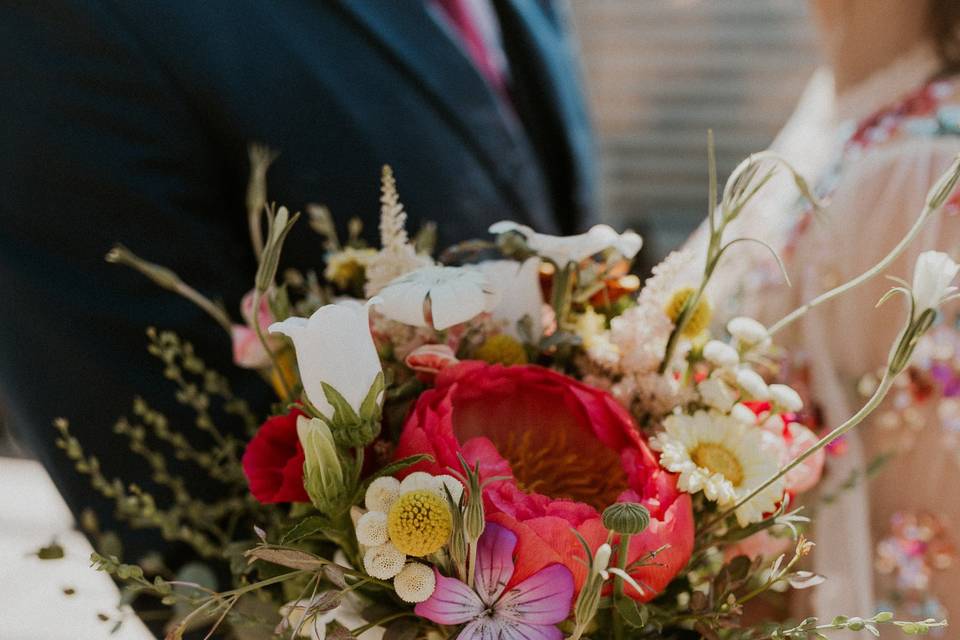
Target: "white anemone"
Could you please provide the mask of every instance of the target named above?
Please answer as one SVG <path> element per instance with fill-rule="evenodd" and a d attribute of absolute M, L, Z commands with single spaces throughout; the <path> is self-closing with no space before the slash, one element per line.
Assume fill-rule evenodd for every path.
<path fill-rule="evenodd" d="M 543 333 L 543 324 L 542 317 L 544 300 L 540 283 L 540 259 L 533 257 L 522 263 L 510 260 L 497 260 L 481 262 L 474 267 L 484 274 L 490 284 L 498 290 L 500 297 L 498 304 L 491 310 L 492 318 L 506 322 L 505 332 L 518 340 L 527 338 L 519 332 L 518 323 L 528 317 L 533 341 L 539 340 Z"/>
<path fill-rule="evenodd" d="M 557 236 L 539 233 L 527 226 L 508 221 L 500 221 L 489 228 L 490 233 L 501 234 L 513 231 L 523 235 L 530 249 L 562 268 L 571 262 L 578 262 L 603 251 L 611 248 L 627 259 L 632 259 L 639 251 L 642 246 L 642 238 L 633 231 L 618 233 L 607 225 L 595 225 L 585 233 L 571 236 Z"/>
<path fill-rule="evenodd" d="M 393 280 L 377 294 L 380 299 L 379 311 L 388 318 L 411 326 L 424 327 L 432 326 L 439 331 L 467 321 L 482 313 L 492 311 L 499 303 L 499 295 L 483 273 L 474 268 L 431 266 L 416 270 Z"/>

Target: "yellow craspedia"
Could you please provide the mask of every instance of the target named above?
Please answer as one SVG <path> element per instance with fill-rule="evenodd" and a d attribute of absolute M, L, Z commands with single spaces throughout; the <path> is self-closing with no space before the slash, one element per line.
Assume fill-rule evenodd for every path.
<path fill-rule="evenodd" d="M 526 352 L 522 344 L 514 338 L 505 334 L 499 334 L 489 337 L 475 352 L 473 357 L 491 364 L 514 365 L 527 364 L 528 360 Z"/>
<path fill-rule="evenodd" d="M 391 543 L 400 551 L 408 555 L 422 557 L 438 551 L 448 540 L 452 529 L 452 518 L 446 503 L 435 492 L 427 490 L 415 490 L 401 496 L 391 507 L 388 516 L 388 531 Z"/>
<path fill-rule="evenodd" d="M 709 304 L 702 295 L 696 306 L 690 315 L 687 323 L 682 332 L 683 337 L 694 338 L 707 329 L 711 320 L 712 312 Z M 685 287 L 674 292 L 665 308 L 665 312 L 672 322 L 676 323 L 688 299 L 695 294 L 695 289 L 691 287 Z"/>

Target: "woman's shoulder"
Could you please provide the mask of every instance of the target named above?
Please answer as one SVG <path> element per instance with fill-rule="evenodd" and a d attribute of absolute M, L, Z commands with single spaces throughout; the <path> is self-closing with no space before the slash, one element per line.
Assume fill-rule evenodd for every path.
<path fill-rule="evenodd" d="M 914 146 L 909 144 L 918 141 L 955 138 L 960 139 L 960 73 L 934 79 L 856 123 L 846 145 L 845 156 L 858 157 L 869 153 Z"/>

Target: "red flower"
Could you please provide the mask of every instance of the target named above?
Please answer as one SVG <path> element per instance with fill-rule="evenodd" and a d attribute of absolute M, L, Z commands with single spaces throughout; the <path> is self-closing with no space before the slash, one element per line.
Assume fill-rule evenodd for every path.
<path fill-rule="evenodd" d="M 644 503 L 651 513 L 650 527 L 630 541 L 629 563 L 667 544 L 655 560 L 631 572 L 636 579 L 649 587 L 642 595 L 628 588 L 629 595 L 644 602 L 663 589 L 684 566 L 692 553 L 694 529 L 690 497 L 676 490 L 675 477 L 662 469 L 640 435 L 632 418 L 609 394 L 542 367 L 489 365 L 476 362 L 465 362 L 439 372 L 435 388 L 422 393 L 404 426 L 397 452 L 398 458 L 424 452 L 434 457 L 434 463 L 422 463 L 406 471 L 422 470 L 437 474 L 459 468 L 458 452 L 471 464 L 479 463 L 483 477 L 506 476 L 510 479 L 489 484 L 484 497 L 489 520 L 505 526 L 518 535 L 518 562 L 514 580 L 520 581 L 550 563 L 561 562 L 572 571 L 579 590 L 586 576 L 586 568 L 576 559 L 584 554 L 572 529 L 576 529 L 595 550 L 608 536 L 599 516 L 602 509 L 618 500 Z"/>
<path fill-rule="evenodd" d="M 310 501 L 303 484 L 304 453 L 297 434 L 297 419 L 307 414 L 297 409 L 293 409 L 287 414 L 269 418 L 259 429 L 247 446 L 242 459 L 242 465 L 252 494 L 260 503 L 305 502 Z"/>

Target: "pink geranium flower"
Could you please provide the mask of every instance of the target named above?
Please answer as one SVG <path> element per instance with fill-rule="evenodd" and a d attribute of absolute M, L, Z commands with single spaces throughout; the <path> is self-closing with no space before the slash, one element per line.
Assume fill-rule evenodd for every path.
<path fill-rule="evenodd" d="M 415 614 L 442 625 L 465 625 L 458 636 L 458 640 L 506 640 L 510 638 L 523 638 L 529 640 L 560 640 L 564 635 L 555 625 L 566 619 L 570 613 L 574 591 L 574 581 L 571 572 L 561 564 L 548 565 L 507 590 L 515 571 L 514 554 L 518 541 L 517 536 L 507 528 L 488 522 L 478 542 L 475 590 L 457 579 L 445 577 L 436 572 L 436 587 L 431 597 L 415 607 Z"/>

